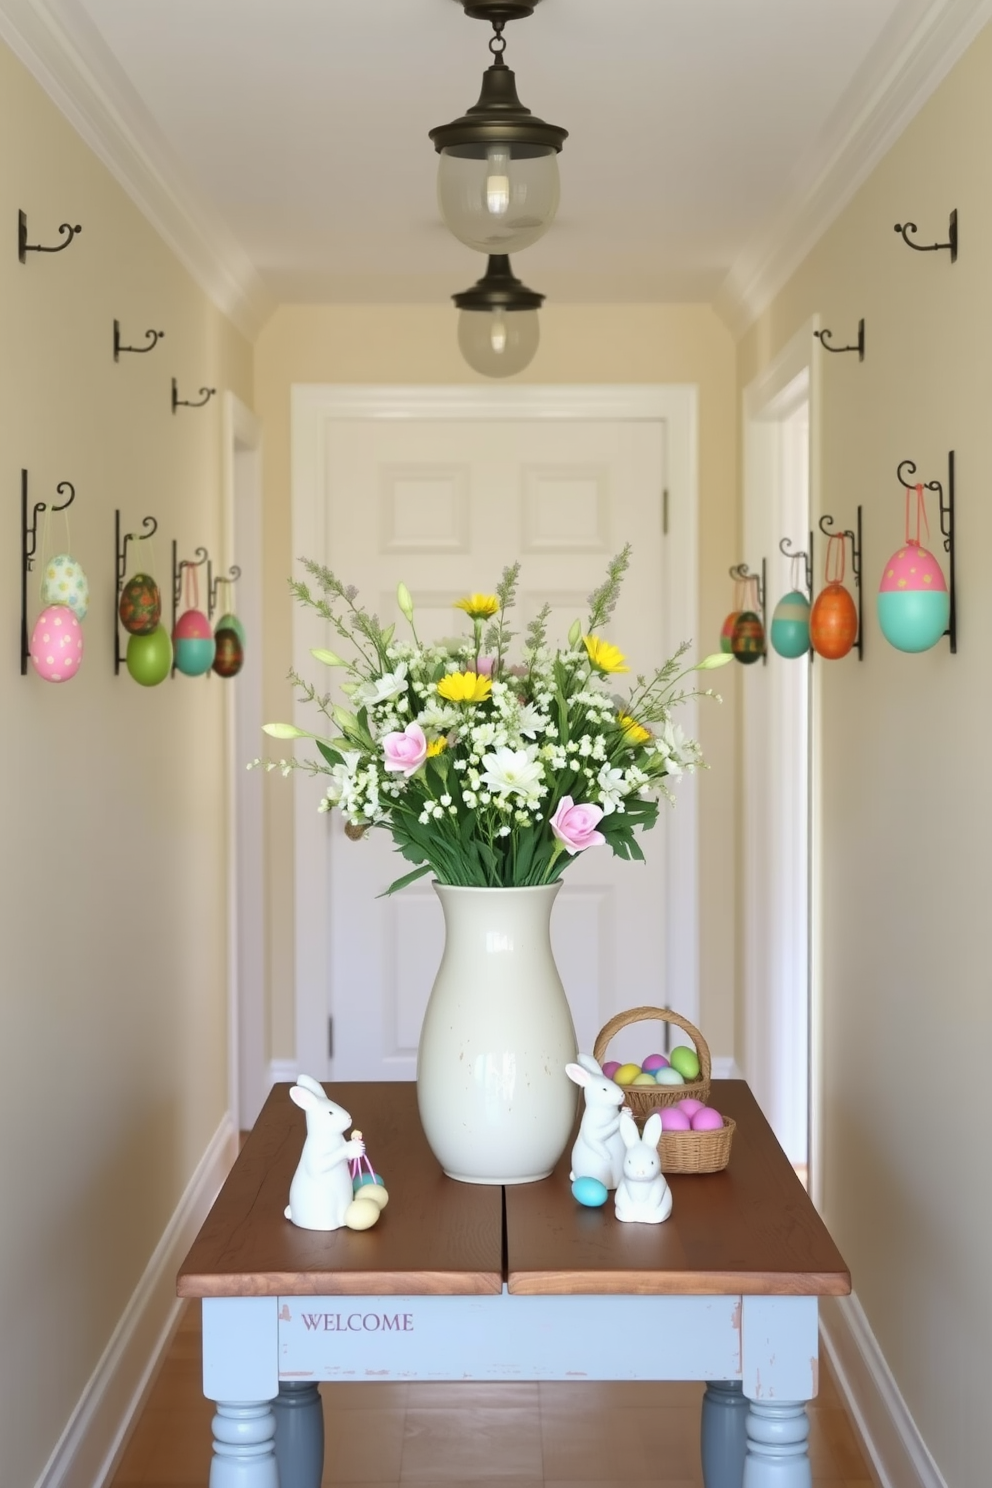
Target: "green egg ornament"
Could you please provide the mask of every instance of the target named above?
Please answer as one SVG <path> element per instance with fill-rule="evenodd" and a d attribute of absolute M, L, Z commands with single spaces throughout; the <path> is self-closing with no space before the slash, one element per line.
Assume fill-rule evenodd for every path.
<path fill-rule="evenodd" d="M 215 633 L 224 630 L 233 630 L 237 636 L 243 648 L 246 643 L 246 634 L 242 622 L 232 613 L 226 613 L 219 619 L 215 628 Z"/>
<path fill-rule="evenodd" d="M 787 659 L 797 659 L 807 654 L 810 647 L 809 623 L 810 619 L 810 602 L 806 595 L 797 589 L 786 594 L 779 602 L 774 610 L 770 630 L 771 644 L 777 654 Z"/>
<path fill-rule="evenodd" d="M 172 644 L 168 632 L 159 624 L 149 635 L 133 635 L 129 637 L 126 654 L 126 666 L 131 677 L 142 686 L 156 686 L 169 676 L 173 660 Z"/>
<path fill-rule="evenodd" d="M 699 1059 L 695 1051 L 687 1046 L 678 1046 L 670 1052 L 670 1064 L 686 1081 L 695 1081 L 700 1076 L 700 1064 Z"/>

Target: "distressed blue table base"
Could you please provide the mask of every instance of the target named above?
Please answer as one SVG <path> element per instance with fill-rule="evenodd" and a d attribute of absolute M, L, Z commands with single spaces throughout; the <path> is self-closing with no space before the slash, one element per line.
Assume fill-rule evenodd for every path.
<path fill-rule="evenodd" d="M 805 1402 L 817 1393 L 818 1310 L 816 1297 L 567 1295 L 520 1296 L 503 1294 L 478 1296 L 204 1298 L 204 1393 L 216 1402 L 212 1488 L 319 1488 L 323 1455 L 323 1424 L 318 1381 L 706 1380 L 701 1417 L 701 1447 L 705 1488 L 811 1488 Z M 619 1333 L 628 1340 L 620 1351 L 607 1341 Z"/>

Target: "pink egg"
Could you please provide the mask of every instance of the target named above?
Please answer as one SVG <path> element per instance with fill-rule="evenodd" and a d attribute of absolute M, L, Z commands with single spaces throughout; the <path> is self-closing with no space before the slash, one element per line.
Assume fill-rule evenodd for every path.
<path fill-rule="evenodd" d="M 691 1118 L 699 1111 L 705 1108 L 704 1103 L 692 1098 L 687 1097 L 677 1102 L 677 1108 L 683 1111 Z"/>
<path fill-rule="evenodd" d="M 669 1066 L 669 1060 L 662 1054 L 655 1053 L 647 1056 L 642 1063 L 641 1068 L 644 1072 L 651 1073 L 655 1072 L 657 1069 Z"/>
<path fill-rule="evenodd" d="M 712 1108 L 704 1107 L 692 1115 L 691 1122 L 692 1131 L 710 1131 L 722 1129 L 723 1125 L 723 1118 L 721 1114 Z"/>
<path fill-rule="evenodd" d="M 689 1116 L 683 1111 L 679 1110 L 677 1106 L 661 1108 L 662 1131 L 688 1131 L 692 1128 Z"/>
<path fill-rule="evenodd" d="M 612 1060 L 604 1063 L 602 1067 L 603 1073 L 607 1078 L 613 1079 L 616 1073 L 621 1067 L 620 1061 Z"/>
<path fill-rule="evenodd" d="M 82 632 L 77 615 L 65 605 L 52 605 L 42 611 L 33 628 L 29 648 L 31 659 L 36 671 L 44 680 L 57 683 L 70 679 L 76 675 L 82 659 L 83 645 Z"/>
<path fill-rule="evenodd" d="M 192 607 L 179 616 L 175 624 L 172 635 L 173 641 L 184 639 L 213 639 L 213 630 L 209 620 L 204 613 Z"/>

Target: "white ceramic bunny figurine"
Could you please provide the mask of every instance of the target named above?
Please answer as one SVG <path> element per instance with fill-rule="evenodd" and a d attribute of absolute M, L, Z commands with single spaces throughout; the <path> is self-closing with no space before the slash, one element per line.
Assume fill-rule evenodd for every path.
<path fill-rule="evenodd" d="M 619 1111 L 625 1097 L 621 1087 L 604 1074 L 599 1064 L 592 1056 L 579 1054 L 576 1063 L 566 1064 L 566 1073 L 573 1082 L 583 1088 L 585 1105 L 578 1135 L 572 1149 L 570 1181 L 583 1176 L 595 1178 L 608 1189 L 615 1189 L 621 1179 L 625 1150 L 620 1133 Z"/>
<path fill-rule="evenodd" d="M 321 1085 L 311 1077 L 301 1075 L 289 1092 L 292 1100 L 306 1112 L 307 1133 L 299 1163 L 292 1181 L 285 1216 L 299 1227 L 325 1231 L 346 1227 L 358 1230 L 370 1228 L 379 1219 L 380 1205 L 369 1198 L 354 1196 L 349 1160 L 364 1156 L 365 1144 L 358 1138 L 345 1140 L 344 1133 L 351 1125 L 352 1115 L 327 1097 Z"/>
<path fill-rule="evenodd" d="M 657 1224 L 667 1220 L 672 1211 L 672 1193 L 663 1174 L 657 1145 L 662 1131 L 661 1115 L 656 1112 L 647 1119 L 642 1135 L 638 1134 L 636 1123 L 628 1110 L 620 1114 L 620 1132 L 626 1151 L 623 1166 L 623 1176 L 616 1193 L 615 1202 L 616 1217 L 621 1221 Z"/>

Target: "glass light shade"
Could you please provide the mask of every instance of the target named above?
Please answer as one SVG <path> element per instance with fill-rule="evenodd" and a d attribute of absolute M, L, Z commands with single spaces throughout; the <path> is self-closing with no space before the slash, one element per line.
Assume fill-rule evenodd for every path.
<path fill-rule="evenodd" d="M 495 308 L 490 310 L 460 310 L 458 322 L 458 341 L 461 352 L 468 365 L 484 376 L 498 378 L 520 372 L 531 363 L 539 343 L 538 310 L 511 310 Z"/>
<path fill-rule="evenodd" d="M 457 146 L 440 151 L 438 177 L 438 201 L 442 218 L 453 235 L 470 248 L 486 254 L 513 254 L 537 241 L 553 222 L 561 196 L 557 151 L 530 145 L 522 147 L 498 143 L 483 147 Z"/>

